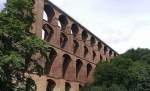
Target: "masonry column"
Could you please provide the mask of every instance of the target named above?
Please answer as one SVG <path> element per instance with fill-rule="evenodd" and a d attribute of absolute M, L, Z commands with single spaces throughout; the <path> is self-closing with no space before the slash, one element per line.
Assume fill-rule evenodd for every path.
<path fill-rule="evenodd" d="M 39 37 L 43 36 L 42 35 L 42 30 L 41 32 L 42 28 L 43 23 L 42 25 L 43 21 L 43 14 L 44 4 L 44 0 L 34 0 L 35 2 L 33 12 L 35 20 L 36 21 L 32 24 L 32 28 L 31 32 L 34 33 Z"/>

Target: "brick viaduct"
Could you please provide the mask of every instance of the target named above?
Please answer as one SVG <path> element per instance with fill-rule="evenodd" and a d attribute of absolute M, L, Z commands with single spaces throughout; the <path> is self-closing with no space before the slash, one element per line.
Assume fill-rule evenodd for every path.
<path fill-rule="evenodd" d="M 101 40 L 76 21 L 49 1 L 45 0 L 35 0 L 35 3 L 33 12 L 35 15 L 35 21 L 32 28 L 32 32 L 36 34 L 37 36 L 46 41 L 49 43 L 49 51 L 48 51 L 50 59 L 51 62 L 47 63 L 44 61 L 39 60 L 40 64 L 44 66 L 45 68 L 45 74 L 40 77 L 36 75 L 33 75 L 33 79 L 34 79 L 37 85 L 37 91 L 78 91 L 80 87 L 84 86 L 84 84 L 88 83 L 93 81 L 93 77 L 92 74 L 97 63 L 101 62 L 103 60 L 108 61 L 115 56 L 119 55 L 111 48 Z"/>

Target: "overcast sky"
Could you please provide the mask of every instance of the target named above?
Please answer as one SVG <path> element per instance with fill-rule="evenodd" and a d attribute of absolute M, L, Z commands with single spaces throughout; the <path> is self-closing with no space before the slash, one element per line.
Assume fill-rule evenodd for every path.
<path fill-rule="evenodd" d="M 120 53 L 122 53 L 131 48 L 135 48 L 139 47 L 146 48 L 150 48 L 150 0 L 51 0 L 53 3 L 67 13 L 80 23 L 87 28 L 93 33 L 105 42 L 115 50 Z M 5 0 L 0 0 L 0 10 L 3 6 L 3 2 L 4 4 Z"/>
<path fill-rule="evenodd" d="M 0 12 L 4 7 L 4 3 L 7 1 L 5 0 L 0 0 Z"/>

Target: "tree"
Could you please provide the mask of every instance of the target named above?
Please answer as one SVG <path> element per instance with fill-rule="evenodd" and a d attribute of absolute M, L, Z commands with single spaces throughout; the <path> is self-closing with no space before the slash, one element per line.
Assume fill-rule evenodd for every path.
<path fill-rule="evenodd" d="M 36 86 L 33 80 L 25 75 L 28 71 L 28 69 L 30 61 L 34 62 L 35 66 L 31 69 L 39 69 L 35 71 L 37 71 L 37 74 L 42 74 L 41 70 L 43 70 L 43 68 L 35 61 L 33 61 L 32 56 L 33 55 L 37 53 L 39 53 L 48 60 L 47 53 L 48 46 L 46 42 L 37 37 L 36 36 L 36 35 L 30 32 L 32 23 L 34 22 L 34 16 L 32 12 L 34 1 L 32 0 L 7 0 L 7 2 L 5 6 L 5 9 L 1 12 L 0 13 L 0 85 L 0 90 L 3 91 L 34 91 L 36 90 Z M 32 73 L 32 72 L 33 71 L 29 72 Z"/>
<path fill-rule="evenodd" d="M 97 64 L 95 71 L 95 82 L 88 87 L 88 88 L 92 89 L 90 91 L 127 91 L 149 91 L 150 89 L 150 54 L 150 50 L 148 49 L 143 49 L 140 48 L 136 49 L 131 49 L 129 50 L 125 53 L 118 56 L 114 58 L 109 62 L 105 62 Z M 100 90 L 95 90 L 97 89 L 102 89 Z"/>

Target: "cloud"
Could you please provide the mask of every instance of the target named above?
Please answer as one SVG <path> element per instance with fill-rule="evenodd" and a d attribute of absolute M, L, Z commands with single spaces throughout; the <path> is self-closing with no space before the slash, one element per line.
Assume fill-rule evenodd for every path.
<path fill-rule="evenodd" d="M 6 4 L 6 0 L 0 0 L 0 12 L 4 7 L 5 2 Z"/>
<path fill-rule="evenodd" d="M 84 26 L 86 27 L 97 36 L 104 41 L 119 53 L 123 53 L 124 52 L 130 48 L 135 48 L 139 47 L 150 48 L 150 44 L 148 39 L 150 32 L 150 6 L 149 7 L 150 0 L 50 0 L 53 2 L 67 13 L 78 21 Z"/>

